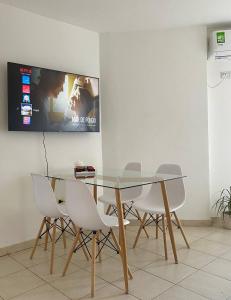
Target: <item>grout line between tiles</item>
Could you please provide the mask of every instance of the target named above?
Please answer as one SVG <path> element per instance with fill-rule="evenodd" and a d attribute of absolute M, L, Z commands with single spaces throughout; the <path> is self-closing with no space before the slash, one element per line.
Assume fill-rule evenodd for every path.
<path fill-rule="evenodd" d="M 37 288 L 41 287 L 45 285 L 44 281 L 43 284 L 40 284 L 37 286 L 28 290 L 18 294 L 12 297 L 8 298 L 8 300 L 10 300 L 23 295 Z"/>
<path fill-rule="evenodd" d="M 141 270 L 155 277 L 159 278 L 163 280 L 171 283 L 172 285 L 170 288 L 175 286 L 179 286 L 184 289 L 187 290 L 191 291 L 196 294 L 200 295 L 206 298 L 205 296 L 198 293 L 193 290 L 188 289 L 179 285 L 180 282 L 191 276 L 196 272 L 200 270 L 205 273 L 222 278 L 222 279 L 227 280 L 229 279 L 227 279 L 218 275 L 213 274 L 203 270 L 202 268 L 206 267 L 208 265 L 213 262 L 218 258 L 225 259 L 223 260 L 231 261 L 221 257 L 222 254 L 219 256 L 212 255 L 206 252 L 195 249 L 191 249 L 197 252 L 203 253 L 203 254 L 212 256 L 215 258 L 214 259 L 205 265 L 199 268 L 193 267 L 182 262 L 179 262 L 182 264 L 190 267 L 196 270 L 194 272 L 178 282 L 179 283 L 174 283 L 168 280 L 162 278 L 147 271 L 143 269 L 154 263 L 154 262 L 138 268 L 134 265 L 132 264 L 136 269 L 134 272 Z M 58 289 L 56 289 L 51 283 L 53 282 L 48 282 L 32 271 L 28 268 L 35 266 L 35 265 L 27 267 L 26 267 L 12 256 L 8 254 L 8 256 L 22 266 L 23 268 L 24 269 L 29 271 L 39 278 L 47 284 L 58 291 L 62 294 L 69 299 L 72 299 L 67 296 L 67 295 L 63 293 Z M 161 258 L 165 258 L 161 254 L 154 251 L 151 251 L 138 246 L 139 249 L 144 250 L 150 253 L 154 253 L 156 255 Z M 123 290 L 117 286 L 112 283 L 116 282 L 121 280 L 119 279 L 112 282 L 109 282 L 97 275 L 96 277 L 98 277 L 110 285 L 114 286 L 118 289 Z M 209 240 L 208 239 L 205 238 L 211 234 L 210 232 L 206 237 L 202 237 L 192 242 L 192 243 L 199 240 Z M 78 266 L 79 269 L 86 271 L 88 271 L 86 268 Z M 22 252 L 32 248 L 33 247 L 15 252 L 16 253 Z M 113 256 L 109 256 L 105 258 L 104 257 L 103 261 L 108 259 L 110 258 L 114 258 Z M 169 288 L 162 292 L 157 296 L 155 298 L 159 296 L 168 290 Z M 19 270 L 19 271 L 8 274 L 9 275 L 19 272 L 24 270 Z M 64 254 L 60 255 L 56 257 L 63 257 L 66 255 Z M 220 243 L 215 241 L 210 240 L 209 241 L 216 243 Z M 141 299 L 136 296 L 132 294 L 131 295 L 136 298 Z M 81 299 L 83 299 L 88 295 L 81 297 Z M 41 262 L 37 265 L 44 263 L 45 262 Z M 106 287 L 104 287 L 97 289 L 99 290 Z M 12 299 L 16 297 L 20 295 L 18 295 L 10 299 Z M 71 274 L 79 271 L 74 271 Z M 224 245 L 228 247 L 228 246 L 229 245 L 225 244 Z M 77 264 L 73 263 L 73 264 L 77 266 Z M 43 286 L 45 284 L 43 284 L 39 286 Z M 22 294 L 24 294 L 28 292 L 27 290 L 26 292 Z M 142 244 L 144 243 L 143 241 Z M 34 288 L 35 289 L 38 287 Z"/>

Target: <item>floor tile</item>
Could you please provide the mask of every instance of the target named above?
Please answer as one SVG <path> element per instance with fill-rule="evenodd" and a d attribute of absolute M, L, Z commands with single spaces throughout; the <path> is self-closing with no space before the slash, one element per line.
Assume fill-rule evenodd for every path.
<path fill-rule="evenodd" d="M 4 256 L 6 256 L 10 253 L 9 252 L 7 248 L 0 248 L 0 258 Z"/>
<path fill-rule="evenodd" d="M 81 249 L 79 249 L 75 254 L 74 252 L 71 260 L 71 263 L 81 268 L 87 268 L 89 266 L 90 262 L 90 258 L 88 258 L 88 261 L 86 258 Z M 67 255 L 65 255 L 63 256 L 61 257 L 66 260 L 67 259 Z"/>
<path fill-rule="evenodd" d="M 44 284 L 44 281 L 43 281 L 28 270 L 24 270 L 16 273 L 11 274 L 7 276 L 3 277 L 0 278 L 0 296 L 2 296 L 6 300 L 15 296 L 17 296 L 39 286 Z"/>
<path fill-rule="evenodd" d="M 179 262 L 183 263 L 189 266 L 200 269 L 201 268 L 209 263 L 215 259 L 216 259 L 216 257 L 199 251 L 192 249 L 181 249 L 177 251 L 177 253 Z"/>
<path fill-rule="evenodd" d="M 138 248 L 134 248 L 136 249 L 129 249 L 127 252 L 128 261 L 129 265 L 139 268 L 142 268 L 152 263 L 157 260 L 163 259 L 164 261 L 164 258 L 160 257 L 161 256 L 155 254 L 155 253 Z"/>
<path fill-rule="evenodd" d="M 164 243 L 162 239 L 156 239 L 152 240 L 146 240 L 146 241 L 139 244 L 137 244 L 137 248 L 144 249 L 152 252 L 158 255 L 164 256 Z M 185 244 L 183 242 L 181 243 L 176 243 L 176 246 L 177 250 L 184 248 L 185 248 Z M 172 252 L 171 244 L 169 242 L 167 246 L 168 248 L 168 253 L 171 254 Z"/>
<path fill-rule="evenodd" d="M 68 238 L 66 240 L 66 248 L 64 248 L 63 241 L 61 237 L 60 239 L 55 245 L 55 255 L 58 256 L 63 256 L 68 254 L 70 249 L 71 249 L 72 243 L 73 245 L 73 240 Z M 50 253 L 51 249 L 51 243 L 48 244 L 47 252 Z M 44 247 L 42 246 L 39 247 L 42 249 L 44 249 Z"/>
<path fill-rule="evenodd" d="M 50 252 L 46 251 L 44 251 L 41 247 L 37 247 L 37 248 L 34 254 L 33 259 L 30 259 L 30 254 L 31 256 L 32 249 L 29 249 L 22 251 L 17 252 L 12 254 L 11 257 L 15 260 L 17 261 L 24 266 L 27 267 L 33 266 L 39 264 L 43 262 L 48 262 L 50 258 Z"/>
<path fill-rule="evenodd" d="M 223 229 L 223 230 L 209 234 L 210 235 L 206 236 L 206 239 L 217 242 L 231 246 L 231 230 L 225 229 Z"/>
<path fill-rule="evenodd" d="M 210 263 L 202 269 L 205 271 L 218 276 L 222 277 L 226 279 L 231 280 L 231 261 L 228 261 L 224 259 L 218 258 L 217 259 Z"/>
<path fill-rule="evenodd" d="M 42 286 L 34 289 L 19 296 L 17 296 L 14 298 L 12 299 L 17 300 L 49 300 L 53 299 L 58 300 L 67 300 L 69 299 L 65 296 L 63 294 L 52 287 L 46 284 Z"/>
<path fill-rule="evenodd" d="M 71 262 L 77 266 L 81 268 L 85 269 L 90 267 L 91 259 L 90 260 L 90 256 L 88 260 L 87 260 L 81 249 L 75 253 L 73 254 Z M 103 250 L 101 253 L 101 262 L 103 262 L 111 256 L 104 252 L 107 252 Z M 99 260 L 99 256 L 96 261 L 97 265 L 98 265 Z M 115 257 L 118 256 L 118 257 L 120 256 L 115 253 L 114 255 Z M 66 260 L 66 257 L 65 258 Z"/>
<path fill-rule="evenodd" d="M 231 250 L 229 249 L 228 251 L 221 255 L 219 256 L 222 258 L 227 259 L 225 260 L 230 260 L 231 262 Z"/>
<path fill-rule="evenodd" d="M 133 296 L 128 294 L 125 294 L 123 290 L 116 287 L 108 283 L 106 286 L 100 289 L 99 288 L 95 294 L 94 300 L 102 300 L 106 299 L 121 300 L 134 300 L 138 299 Z M 80 299 L 84 299 L 89 300 L 93 298 L 89 295 L 86 296 Z"/>
<path fill-rule="evenodd" d="M 129 283 L 129 295 L 124 295 L 124 287 L 123 274 L 120 256 L 115 254 L 108 248 L 103 249 L 101 263 L 97 262 L 96 267 L 97 280 L 95 299 L 133 300 L 138 299 L 181 300 L 185 299 L 192 300 L 201 300 L 205 299 L 216 300 L 231 299 L 231 231 L 222 228 L 204 227 L 183 227 L 192 249 L 187 249 L 179 230 L 174 228 L 179 264 L 175 265 L 168 235 L 167 237 L 169 260 L 165 262 L 164 255 L 164 247 L 162 234 L 159 230 L 159 238 L 155 239 L 155 226 L 149 226 L 147 230 L 150 236 L 148 240 L 143 232 L 136 248 L 132 248 L 137 231 L 139 226 L 127 226 L 126 235 L 128 250 L 128 261 L 134 277 Z M 16 247 L 17 252 L 8 256 L 0 257 L 0 300 L 12 298 L 18 300 L 35 300 L 40 299 L 45 300 L 54 298 L 58 300 L 73 299 L 90 299 L 90 261 L 86 260 L 82 250 L 77 251 L 72 258 L 70 267 L 65 277 L 61 277 L 66 258 L 72 244 L 73 236 L 67 236 L 67 249 L 63 249 L 63 243 L 61 238 L 56 245 L 54 271 L 54 275 L 49 275 L 50 247 L 49 243 L 48 251 L 44 251 L 41 244 L 37 249 L 32 261 L 29 257 L 32 249 L 17 251 L 21 248 Z M 118 237 L 118 230 L 114 232 Z M 202 268 L 200 271 L 196 270 Z"/>
<path fill-rule="evenodd" d="M 8 256 L 3 256 L 5 257 L 0 257 L 0 277 L 5 276 L 9 274 L 14 273 L 16 272 L 24 269 L 25 268 L 10 257 Z"/>
<path fill-rule="evenodd" d="M 91 285 L 91 273 L 84 270 L 78 270 L 77 272 L 70 274 L 67 275 L 56 280 L 51 282 L 50 284 L 68 297 L 75 300 L 87 295 L 90 293 Z M 96 290 L 103 287 L 107 284 L 105 281 L 97 277 L 96 278 Z"/>
<path fill-rule="evenodd" d="M 201 238 L 205 238 L 206 237 L 210 234 L 215 232 L 219 232 L 220 230 L 221 229 L 217 228 L 211 226 L 205 227 L 197 226 L 199 227 L 185 226 L 183 227 L 185 232 L 186 236 L 190 236 L 190 234 L 197 236 Z"/>
<path fill-rule="evenodd" d="M 137 271 L 133 273 L 133 278 L 129 283 L 129 294 L 133 295 L 143 300 L 148 300 L 152 299 L 160 294 L 172 286 L 170 282 L 163 280 L 157 277 L 142 270 Z M 121 281 L 116 281 L 112 283 L 120 288 L 124 288 L 124 284 L 123 280 L 119 280 Z"/>
<path fill-rule="evenodd" d="M 193 268 L 180 263 L 177 264 L 166 261 L 159 260 L 150 265 L 143 269 L 146 271 L 161 278 L 169 281 L 173 283 L 177 283 L 190 275 L 196 271 L 197 270 Z"/>
<path fill-rule="evenodd" d="M 192 275 L 181 282 L 180 281 L 179 285 L 185 288 L 195 292 L 203 296 L 213 300 L 225 300 L 229 299 L 230 296 L 231 298 L 231 286 L 230 281 L 227 280 L 211 274 L 202 271 L 198 271 Z"/>
<path fill-rule="evenodd" d="M 211 255 L 218 256 L 223 254 L 229 250 L 230 249 L 231 251 L 231 247 L 217 242 L 211 241 L 205 239 L 201 239 L 196 241 L 191 244 L 191 248 L 202 252 L 207 253 Z"/>
<path fill-rule="evenodd" d="M 179 244 L 184 244 L 186 248 L 187 246 L 179 229 L 175 230 L 174 229 L 174 234 L 175 242 Z M 188 243 L 190 244 L 195 241 L 201 238 L 200 236 L 195 233 L 185 233 Z M 170 244 L 170 237 L 168 233 L 167 236 L 167 240 Z M 163 236 L 161 232 L 160 231 L 159 238 L 163 239 Z"/>
<path fill-rule="evenodd" d="M 35 240 L 31 240 L 21 243 L 17 244 L 7 247 L 6 248 L 8 253 L 14 253 L 25 250 L 26 249 L 31 249 L 33 247 Z M 42 239 L 38 241 L 38 245 L 42 245 L 44 243 L 44 239 Z"/>
<path fill-rule="evenodd" d="M 54 281 L 56 279 L 61 277 L 66 261 L 67 260 L 62 257 L 55 257 L 54 264 L 54 271 L 52 275 L 50 273 L 50 269 L 49 271 L 50 266 L 47 262 L 36 265 L 29 268 L 29 270 L 35 274 L 40 277 L 44 280 L 48 282 Z M 68 268 L 68 274 L 70 274 L 79 270 L 79 268 L 75 265 L 72 263 L 71 262 Z"/>
<path fill-rule="evenodd" d="M 196 300 L 205 300 L 208 299 L 191 291 L 185 289 L 179 286 L 173 286 L 159 296 L 154 299 L 157 300 Z"/>
<path fill-rule="evenodd" d="M 112 282 L 121 278 L 123 278 L 123 271 L 121 259 L 116 259 L 111 257 L 107 259 L 106 259 L 100 263 L 97 263 L 96 266 L 96 275 L 108 282 Z M 134 266 L 130 266 L 131 273 L 132 272 L 134 272 L 135 268 Z M 88 270 L 90 273 L 91 268 L 90 266 L 85 270 Z"/>

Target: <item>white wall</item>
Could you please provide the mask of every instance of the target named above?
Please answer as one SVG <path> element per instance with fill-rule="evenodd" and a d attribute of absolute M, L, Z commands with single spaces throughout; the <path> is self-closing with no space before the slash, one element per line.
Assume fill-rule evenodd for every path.
<path fill-rule="evenodd" d="M 220 76 L 220 72 L 227 71 L 231 71 L 231 60 L 215 60 L 211 57 L 208 61 L 208 85 L 215 88 L 208 88 L 209 125 L 209 143 L 210 165 L 210 182 L 211 206 L 219 197 L 222 188 L 229 188 L 231 185 L 231 140 L 230 136 L 231 122 L 231 79 L 226 79 L 216 87 L 213 87 L 221 81 Z"/>
<path fill-rule="evenodd" d="M 209 219 L 209 178 L 208 155 L 208 129 L 206 75 L 206 62 L 207 58 L 206 39 L 206 27 L 191 27 L 157 32 L 109 33 L 101 34 L 100 45 L 101 84 L 103 123 L 103 137 L 102 135 L 104 166 L 109 167 L 118 166 L 122 167 L 128 161 L 142 161 L 144 170 L 153 170 L 160 164 L 166 162 L 179 163 L 188 177 L 185 181 L 187 194 L 187 203 L 181 210 L 180 215 L 183 219 L 196 220 Z"/>
<path fill-rule="evenodd" d="M 7 61 L 29 64 L 76 73 L 99 76 L 99 45 L 98 34 L 20 10 L 0 4 L 0 121 L 0 248 L 12 244 L 34 238 L 41 217 L 34 204 L 32 196 L 30 176 L 30 172 L 45 172 L 45 167 L 42 143 L 42 134 L 33 132 L 29 133 L 7 131 L 7 80 L 6 65 Z M 100 165 L 102 161 L 101 152 L 101 133 L 47 133 L 47 147 L 50 169 L 55 170 L 62 168 L 73 168 L 73 163 L 79 160 L 92 164 Z"/>

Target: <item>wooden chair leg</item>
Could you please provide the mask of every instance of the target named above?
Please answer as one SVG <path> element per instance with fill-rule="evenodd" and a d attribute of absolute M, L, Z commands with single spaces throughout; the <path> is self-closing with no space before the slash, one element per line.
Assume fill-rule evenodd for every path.
<path fill-rule="evenodd" d="M 147 216 L 147 214 L 145 211 L 142 222 L 141 223 L 136 237 L 133 245 L 133 248 L 135 248 L 139 238 L 141 231 L 144 226 Z"/>
<path fill-rule="evenodd" d="M 141 217 L 137 209 L 135 209 L 137 216 L 137 217 L 141 224 L 142 220 Z M 143 229 L 145 233 L 147 238 L 149 238 L 148 232 L 147 231 L 145 227 L 141 228 Z"/>
<path fill-rule="evenodd" d="M 82 248 L 81 248 L 88 262 L 89 258 L 87 252 L 85 248 L 85 246 L 84 244 Z M 78 230 L 76 226 L 73 221 L 71 221 L 74 231 L 77 235 L 78 231 Z M 79 237 L 81 244 L 83 240 L 82 239 L 81 235 L 80 234 L 80 239 Z"/>
<path fill-rule="evenodd" d="M 34 246 L 31 253 L 30 258 L 31 259 L 32 259 L 36 249 L 40 236 L 43 230 L 44 226 L 46 222 L 46 217 L 44 217 L 41 223 L 40 228 L 37 235 L 34 245 Z"/>
<path fill-rule="evenodd" d="M 165 215 L 162 215 L 162 223 L 163 233 L 164 245 L 165 257 L 166 261 L 168 258 L 167 249 L 167 245 L 166 232 L 165 217 Z"/>
<path fill-rule="evenodd" d="M 65 276 L 67 270 L 72 257 L 73 253 L 80 238 L 80 229 L 76 234 L 76 236 L 74 240 L 70 251 L 68 255 L 66 263 L 63 271 L 62 276 Z"/>
<path fill-rule="evenodd" d="M 109 215 L 110 213 L 110 211 L 112 206 L 113 205 L 109 204 L 106 212 L 106 215 Z"/>
<path fill-rule="evenodd" d="M 119 254 L 121 258 L 121 259 L 123 263 L 123 256 L 122 258 L 121 248 L 114 233 L 112 229 L 111 230 L 111 235 L 113 240 L 116 245 L 117 249 L 118 247 Z M 130 279 L 133 279 L 132 273 L 131 272 L 129 266 L 128 267 L 128 274 Z"/>
<path fill-rule="evenodd" d="M 56 220 L 54 220 L 53 228 L 52 237 L 52 245 L 51 254 L 50 269 L 50 274 L 53 274 L 54 262 L 55 247 L 56 239 Z"/>
<path fill-rule="evenodd" d="M 177 216 L 175 212 L 173 212 L 175 219 L 180 230 L 184 240 L 186 244 L 187 248 L 190 248 L 190 246 L 188 242 L 183 229 L 180 221 Z"/>
<path fill-rule="evenodd" d="M 44 250 L 46 251 L 47 250 L 48 242 L 49 235 L 50 225 L 51 219 L 52 218 L 48 217 L 46 219 L 46 229 L 47 231 L 45 235 L 45 239 Z"/>
<path fill-rule="evenodd" d="M 76 226 L 72 220 L 71 221 L 71 225 L 72 223 L 73 231 L 75 232 L 75 236 L 78 232 L 78 230 Z"/>
<path fill-rule="evenodd" d="M 96 250 L 96 245 L 97 233 L 95 232 L 93 232 L 92 245 L 92 254 L 91 271 L 91 297 L 94 297 L 95 291 L 95 266 Z"/>
<path fill-rule="evenodd" d="M 158 228 L 159 230 L 158 226 L 159 216 L 160 215 L 156 214 L 156 221 L 157 219 L 156 223 L 157 221 L 156 226 L 156 239 L 158 239 Z"/>
<path fill-rule="evenodd" d="M 85 246 L 83 243 L 83 247 L 81 247 L 87 261 L 89 261 L 89 257 L 87 252 L 85 248 Z M 82 237 L 80 235 L 80 241 L 82 244 L 83 241 Z"/>
<path fill-rule="evenodd" d="M 64 222 L 63 218 L 60 218 L 61 227 L 62 231 L 62 235 L 63 241 L 64 249 L 66 249 L 66 238 L 64 229 L 65 227 L 64 226 Z"/>

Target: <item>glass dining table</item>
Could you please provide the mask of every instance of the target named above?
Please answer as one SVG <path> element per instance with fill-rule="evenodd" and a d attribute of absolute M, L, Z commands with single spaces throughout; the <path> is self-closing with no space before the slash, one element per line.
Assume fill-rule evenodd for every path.
<path fill-rule="evenodd" d="M 163 174 L 151 172 L 141 173 L 136 171 L 112 170 L 97 170 L 96 175 L 89 177 L 81 177 L 77 178 L 87 184 L 93 187 L 93 193 L 95 201 L 97 202 L 97 187 L 101 187 L 110 189 L 114 189 L 117 209 L 119 228 L 119 242 L 121 249 L 121 256 L 123 268 L 124 281 L 125 287 L 125 293 L 128 293 L 129 283 L 128 285 L 129 276 L 132 280 L 132 275 L 128 267 L 126 240 L 125 229 L 123 220 L 124 216 L 122 201 L 121 196 L 121 191 L 128 189 L 137 187 L 142 186 L 146 186 L 154 184 L 160 184 L 162 195 L 169 234 L 174 257 L 176 263 L 178 263 L 175 241 L 173 231 L 170 211 L 168 197 L 166 189 L 166 182 L 179 179 L 186 177 L 182 175 L 168 174 Z M 51 180 L 51 184 L 54 191 L 55 185 L 57 180 L 65 180 L 72 179 L 76 178 L 75 175 L 70 172 L 66 171 L 62 171 L 52 174 L 48 176 Z"/>

